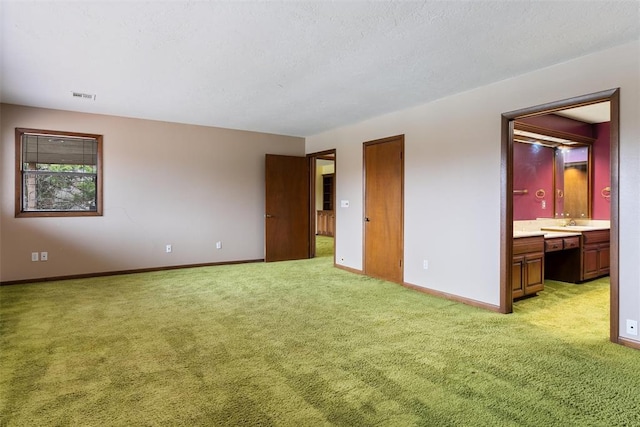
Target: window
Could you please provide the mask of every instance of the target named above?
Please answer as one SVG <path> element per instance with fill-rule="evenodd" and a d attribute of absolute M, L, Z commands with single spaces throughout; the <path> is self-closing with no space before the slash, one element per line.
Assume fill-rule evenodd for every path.
<path fill-rule="evenodd" d="M 16 217 L 55 216 L 102 216 L 102 186 L 101 167 L 102 135 L 16 128 Z"/>

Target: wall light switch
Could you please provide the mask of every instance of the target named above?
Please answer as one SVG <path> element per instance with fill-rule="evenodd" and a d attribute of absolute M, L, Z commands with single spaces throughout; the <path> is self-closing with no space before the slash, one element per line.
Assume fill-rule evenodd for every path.
<path fill-rule="evenodd" d="M 627 334 L 637 336 L 638 334 L 638 322 L 634 320 L 628 319 L 626 321 L 626 330 Z"/>
<path fill-rule="evenodd" d="M 171 244 L 167 244 L 165 248 L 166 253 L 171 253 L 172 251 L 172 246 Z"/>
<path fill-rule="evenodd" d="M 31 255 L 31 261 L 35 261 L 33 262 L 39 261 L 39 253 L 37 252 L 32 252 Z"/>
<path fill-rule="evenodd" d="M 222 243 L 223 242 L 219 241 L 217 242 L 216 243 L 216 249 L 221 249 L 222 245 Z"/>
<path fill-rule="evenodd" d="M 40 255 L 40 260 L 43 261 L 48 261 L 48 252 L 41 252 Z"/>
<path fill-rule="evenodd" d="M 349 206 L 349 200 L 341 200 L 340 202 L 340 206 L 343 208 L 348 208 Z"/>

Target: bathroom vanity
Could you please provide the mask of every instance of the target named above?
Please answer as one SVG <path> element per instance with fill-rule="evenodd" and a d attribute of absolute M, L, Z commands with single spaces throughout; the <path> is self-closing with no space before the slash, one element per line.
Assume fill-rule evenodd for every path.
<path fill-rule="evenodd" d="M 532 295 L 544 289 L 544 280 L 548 279 L 572 283 L 579 283 L 609 275 L 609 261 L 610 229 L 605 227 L 577 226 L 543 227 L 538 231 L 514 231 L 513 241 L 512 294 L 514 299 Z"/>

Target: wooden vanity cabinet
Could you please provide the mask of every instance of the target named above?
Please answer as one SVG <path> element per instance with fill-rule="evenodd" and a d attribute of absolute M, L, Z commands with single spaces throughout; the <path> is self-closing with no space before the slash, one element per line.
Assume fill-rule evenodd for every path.
<path fill-rule="evenodd" d="M 608 275 L 610 263 L 610 234 L 609 230 L 596 230 L 581 233 L 583 242 L 582 247 L 582 281 Z"/>
<path fill-rule="evenodd" d="M 512 291 L 513 299 L 534 294 L 544 289 L 544 236 L 533 236 L 531 237 L 514 238 L 513 243 Z"/>

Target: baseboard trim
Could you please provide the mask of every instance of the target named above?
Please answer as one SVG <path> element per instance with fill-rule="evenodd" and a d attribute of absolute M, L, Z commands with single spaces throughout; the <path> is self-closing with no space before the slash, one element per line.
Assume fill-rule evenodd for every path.
<path fill-rule="evenodd" d="M 500 312 L 500 306 L 495 305 L 483 302 L 468 298 L 463 297 L 448 293 L 427 288 L 406 282 L 404 282 L 401 286 L 414 290 L 434 296 L 445 299 L 476 307 L 495 312 Z"/>
<path fill-rule="evenodd" d="M 618 337 L 618 339 L 617 343 L 622 345 L 626 347 L 632 348 L 638 350 L 640 350 L 640 342 L 626 338 L 622 337 Z"/>
<path fill-rule="evenodd" d="M 495 305 L 482 302 L 468 298 L 462 297 L 444 292 L 423 287 L 406 282 L 398 283 L 399 284 L 406 288 L 441 298 L 487 310 L 500 313 L 500 306 Z M 364 271 L 348 267 L 334 263 L 334 267 L 349 272 L 361 275 L 364 275 Z M 398 282 L 391 282 L 396 283 Z"/>
<path fill-rule="evenodd" d="M 28 279 L 8 281 L 4 281 L 0 282 L 0 286 L 15 285 L 33 283 L 67 280 L 89 278 L 140 273 L 179 269 L 203 267 L 229 265 L 263 262 L 264 262 L 264 259 L 253 259 L 249 260 L 244 260 L 220 262 L 204 263 L 180 265 L 156 267 L 136 269 L 112 271 L 61 276 Z"/>
<path fill-rule="evenodd" d="M 361 270 L 360 270 L 342 265 L 336 264 L 334 261 L 334 267 L 352 273 L 362 275 L 365 273 Z"/>

